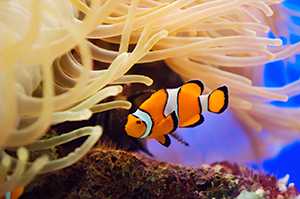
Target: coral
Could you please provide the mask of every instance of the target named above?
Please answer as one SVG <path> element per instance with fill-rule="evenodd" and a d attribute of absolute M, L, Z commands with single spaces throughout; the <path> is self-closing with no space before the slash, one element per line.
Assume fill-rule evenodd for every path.
<path fill-rule="evenodd" d="M 192 168 L 174 165 L 149 159 L 140 155 L 113 149 L 97 148 L 88 153 L 83 160 L 70 167 L 55 173 L 50 173 L 43 176 L 27 188 L 26 192 L 21 198 L 54 198 L 52 199 L 64 198 L 168 198 L 234 198 L 240 195 L 244 191 L 262 193 L 266 199 L 295 197 L 298 193 L 294 187 L 290 186 L 284 191 L 280 191 L 277 185 L 277 181 L 274 177 L 252 171 L 247 168 L 225 162 L 217 163 L 210 165 L 204 165 L 199 168 Z"/>

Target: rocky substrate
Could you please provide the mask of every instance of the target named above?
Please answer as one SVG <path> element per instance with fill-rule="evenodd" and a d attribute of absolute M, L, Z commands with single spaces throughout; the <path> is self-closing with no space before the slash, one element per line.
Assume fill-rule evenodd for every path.
<path fill-rule="evenodd" d="M 24 199 L 29 198 L 58 199 L 65 198 L 63 199 L 80 198 L 87 199 L 91 198 L 96 199 L 128 199 L 175 198 L 189 199 L 204 198 L 214 198 L 218 199 L 225 198 L 237 198 L 244 191 L 251 193 L 259 192 L 262 198 L 270 199 L 295 198 L 298 193 L 294 186 L 280 187 L 277 180 L 271 176 L 251 170 L 247 168 L 226 162 L 217 163 L 210 165 L 204 165 L 199 168 L 194 168 L 175 165 L 157 161 L 140 154 L 113 149 L 99 148 L 95 148 L 80 161 L 76 164 L 63 170 L 41 176 L 34 181 L 31 185 L 26 188 L 26 193 L 20 198 Z"/>

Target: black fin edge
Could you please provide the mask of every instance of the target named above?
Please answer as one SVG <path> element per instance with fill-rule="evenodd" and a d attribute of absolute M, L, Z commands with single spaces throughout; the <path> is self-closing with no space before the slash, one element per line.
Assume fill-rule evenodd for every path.
<path fill-rule="evenodd" d="M 170 137 L 168 135 L 164 135 L 165 141 L 165 143 L 164 144 L 160 143 L 164 146 L 167 147 L 169 147 L 171 143 Z"/>
<path fill-rule="evenodd" d="M 204 116 L 201 114 L 199 114 L 200 116 L 199 120 L 193 124 L 192 124 L 188 126 L 184 126 L 183 128 L 192 128 L 197 126 L 203 123 L 204 121 Z"/>
<path fill-rule="evenodd" d="M 178 128 L 179 122 L 175 111 L 174 110 L 171 114 L 172 119 L 173 123 L 173 129 L 168 133 L 172 133 L 173 132 Z"/>
<path fill-rule="evenodd" d="M 217 112 L 212 112 L 218 114 L 223 113 L 227 108 L 229 103 L 228 96 L 229 98 L 228 91 L 228 87 L 224 85 L 225 86 L 222 86 L 214 90 L 219 90 L 223 92 L 224 94 L 224 99 L 225 97 L 224 102 L 224 104 L 222 108 Z M 209 104 L 208 105 L 208 109 L 211 113 L 212 111 L 209 110 Z M 208 102 L 210 101 L 209 100 L 210 96 L 209 95 Z"/>
<path fill-rule="evenodd" d="M 218 89 L 224 92 L 225 102 L 224 100 L 224 105 L 219 112 L 220 113 L 224 112 L 227 108 L 229 103 L 228 96 L 229 96 L 228 93 L 228 87 L 224 85 L 225 86 L 222 86 L 219 88 Z"/>
<path fill-rule="evenodd" d="M 184 84 L 192 83 L 197 84 L 201 89 L 201 93 L 200 94 L 201 96 L 204 90 L 204 85 L 202 81 L 198 80 L 190 80 L 188 81 Z"/>

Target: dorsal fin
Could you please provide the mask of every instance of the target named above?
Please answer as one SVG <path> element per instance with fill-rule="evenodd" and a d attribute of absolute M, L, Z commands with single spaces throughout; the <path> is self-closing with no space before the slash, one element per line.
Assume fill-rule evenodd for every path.
<path fill-rule="evenodd" d="M 184 90 L 190 90 L 194 92 L 195 92 L 195 96 L 199 96 L 203 93 L 204 89 L 204 84 L 199 80 L 191 80 L 187 82 L 182 85 L 181 89 L 184 93 Z"/>

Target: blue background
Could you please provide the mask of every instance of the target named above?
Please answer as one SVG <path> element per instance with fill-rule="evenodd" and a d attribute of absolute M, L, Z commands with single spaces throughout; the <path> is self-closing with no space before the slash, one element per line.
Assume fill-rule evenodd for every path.
<path fill-rule="evenodd" d="M 300 188 L 300 140 L 292 143 L 285 147 L 276 157 L 272 159 L 266 160 L 260 165 L 255 165 L 254 167 L 261 167 L 266 171 L 280 178 L 285 176 L 286 174 L 290 174 L 290 182 L 294 182 L 299 190 Z M 265 86 L 270 87 L 279 87 L 283 86 L 300 78 L 300 55 L 295 57 L 295 63 L 291 60 L 287 60 L 285 63 L 281 61 L 268 64 L 265 67 L 264 76 L 265 74 Z M 300 42 L 300 32 L 296 33 L 290 27 L 288 38 L 281 37 L 286 45 L 289 41 L 291 43 Z M 286 103 L 273 102 L 273 104 L 279 106 L 300 107 L 300 96 L 293 97 Z M 284 5 L 294 10 L 298 10 L 300 13 L 300 4 L 299 0 L 286 0 Z M 292 17 L 290 18 L 293 23 L 293 25 L 300 26 L 300 18 L 296 17 Z M 275 37 L 271 32 L 269 37 Z M 299 120 L 300 123 L 300 117 Z"/>

